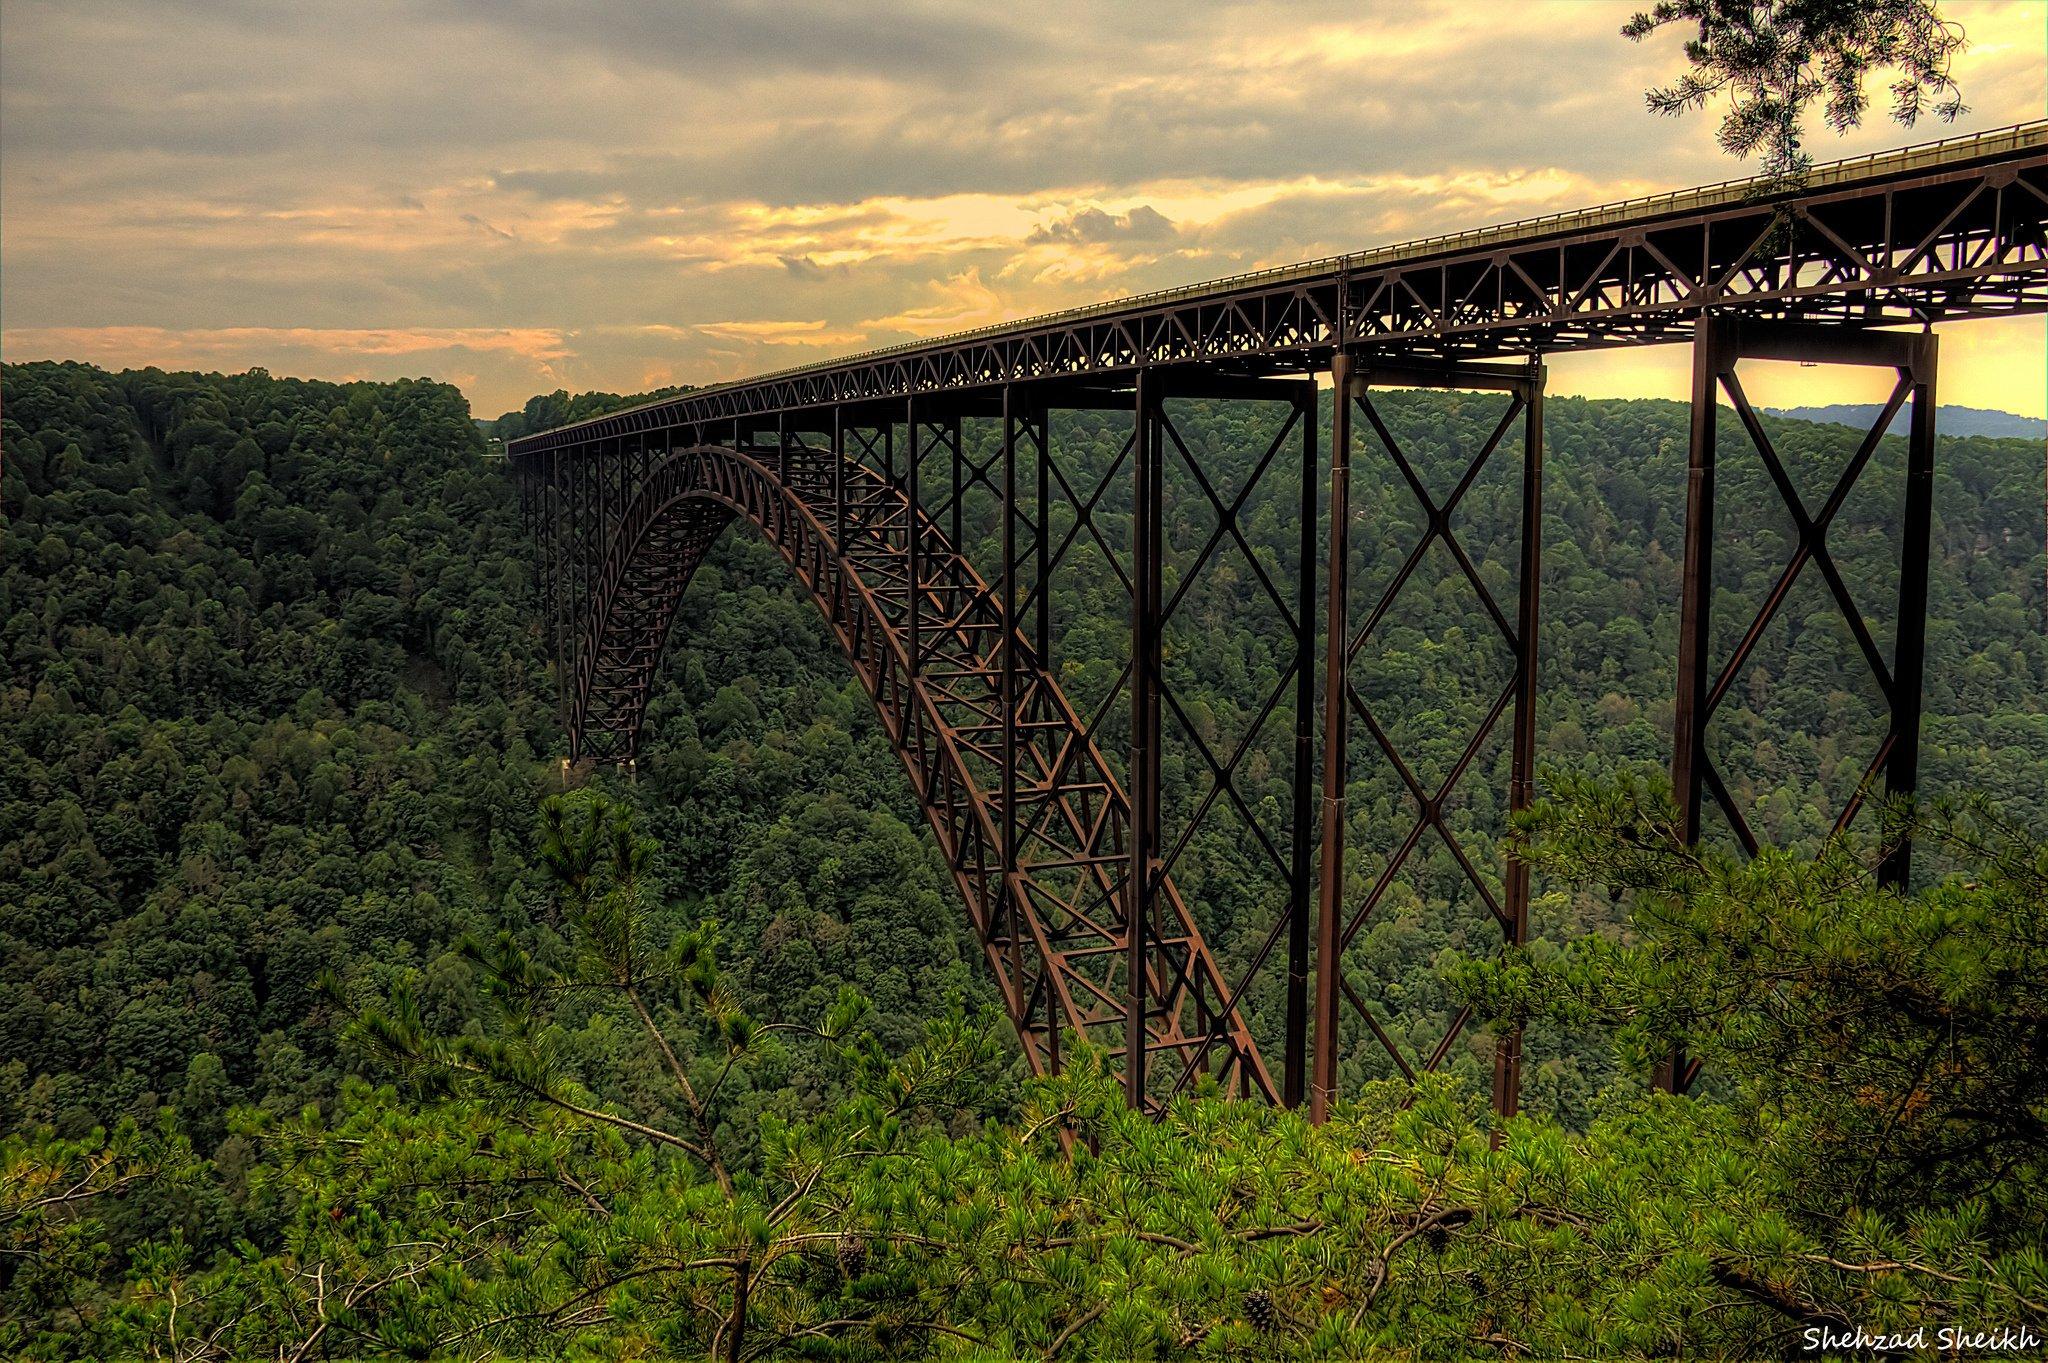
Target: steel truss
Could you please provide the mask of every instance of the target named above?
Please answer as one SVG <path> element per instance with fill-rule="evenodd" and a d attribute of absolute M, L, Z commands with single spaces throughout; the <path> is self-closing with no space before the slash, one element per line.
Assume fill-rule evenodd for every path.
<path fill-rule="evenodd" d="M 1298 1091 L 1307 1060 L 1296 1018 L 1305 1015 L 1309 889 L 1312 784 L 1313 387 L 1216 379 L 1191 387 L 1184 378 L 1134 392 L 1006 393 L 999 404 L 962 410 L 838 411 L 822 422 L 828 441 L 810 445 L 786 422 L 771 435 L 741 430 L 744 449 L 647 437 L 615 443 L 590 460 L 526 464 L 528 507 L 547 544 L 554 596 L 584 603 L 550 617 L 583 624 L 564 646 L 574 759 L 623 762 L 634 755 L 664 640 L 694 569 L 736 517 L 755 525 L 795 568 L 868 691 L 942 847 L 1034 1070 L 1058 1069 L 1064 1032 L 1110 1048 L 1133 1101 L 1157 1106 L 1207 1073 L 1231 1092 L 1283 1099 Z M 1161 643 L 1194 583 L 1232 545 L 1282 609 L 1290 664 L 1251 728 L 1227 755 L 1206 747 L 1161 672 Z M 1135 605 L 1132 662 L 1098 711 L 1084 719 L 1054 679 L 1053 585 L 1081 536 L 1104 546 L 1103 499 L 1126 476 L 1132 489 L 1135 575 L 1107 554 Z M 1266 947 L 1242 978 L 1226 982 L 1171 872 L 1199 826 L 1225 804 L 1236 809 L 1283 881 Z M 1229 498 L 1208 482 L 1166 409 L 1167 399 L 1191 392 L 1275 403 L 1288 415 L 1248 480 Z M 1235 518 L 1292 440 L 1302 444 L 1301 586 L 1293 603 L 1251 551 Z M 1295 802 L 1287 829 L 1264 828 L 1235 782 L 1239 760 L 1291 693 Z M 1168 594 L 1161 590 L 1159 505 L 1169 451 L 1206 500 L 1215 524 Z M 1123 451 L 1092 486 L 1055 451 L 1052 401 L 1069 407 L 1136 411 Z M 1279 940 L 1287 945 L 1283 1087 L 1275 1088 L 1239 1001 Z M 1160 758 L 1169 715 L 1210 773 L 1209 789 L 1171 825 L 1160 804 Z M 992 584 L 957 551 L 953 534 L 972 488 L 999 499 L 1004 550 Z M 1120 696 L 1129 707 L 1133 742 L 1119 764 L 1106 759 L 1097 739 Z M 962 426 L 986 417 L 1000 432 L 994 453 L 974 458 Z"/>
<path fill-rule="evenodd" d="M 1532 793 L 1541 501 L 1543 354 L 1648 341 L 1693 340 L 1696 357 L 1673 775 L 1692 838 L 1710 798 L 1746 848 L 1757 842 L 1708 755 L 1707 725 L 1806 567 L 1824 579 L 1889 706 L 1889 729 L 1838 826 L 1853 820 L 1881 771 L 1888 791 L 1911 792 L 1917 763 L 1933 448 L 1933 338 L 1871 328 L 2048 309 L 2048 127 L 1818 169 L 1805 192 L 1726 187 L 1288 268 L 702 390 L 513 442 L 573 760 L 631 762 L 676 607 L 698 563 L 736 518 L 769 537 L 824 613 L 910 774 L 1034 1070 L 1055 1071 L 1074 1036 L 1111 1050 L 1131 1101 L 1155 1109 L 1204 1078 L 1325 1114 L 1338 1093 L 1346 1020 L 1357 1016 L 1396 1069 L 1413 1076 L 1445 1063 L 1468 1019 L 1416 1054 L 1393 1043 L 1368 994 L 1345 977 L 1345 951 L 1423 846 L 1441 847 L 1512 944 L 1526 937 L 1529 884 L 1523 867 L 1474 860 L 1445 816 L 1448 801 L 1471 786 L 1481 746 L 1508 724 L 1508 810 L 1527 808 Z M 1439 547 L 1474 588 L 1514 670 L 1445 777 L 1427 784 L 1358 685 L 1359 661 L 1423 554 Z M 1900 373 L 1890 403 L 1818 512 L 1803 505 L 1735 376 L 1744 357 L 1884 365 Z M 1724 394 L 1793 516 L 1798 546 L 1748 632 L 1716 670 L 1709 631 L 1718 395 Z M 1894 413 L 1912 401 L 1896 647 L 1884 658 L 1834 570 L 1825 535 Z M 1189 595 L 1227 560 L 1274 619 L 1274 682 L 1228 738 L 1204 733 L 1171 678 L 1204 655 Z M 1348 569 L 1354 432 L 1365 422 L 1422 511 L 1425 532 L 1383 595 L 1354 620 Z M 1506 400 L 1494 437 L 1438 501 L 1372 403 L 1375 391 L 1406 386 L 1483 389 Z M 1459 503 L 1518 422 L 1522 429 L 1520 572 L 1512 612 L 1489 592 L 1454 527 Z M 1222 830 L 1273 891 L 1254 924 L 1233 924 L 1231 971 L 1219 964 L 1179 887 L 1197 830 Z M 1354 724 L 1395 773 L 1414 814 L 1370 885 L 1345 883 L 1346 783 Z M 1097 558 L 1129 605 L 1128 657 L 1109 691 L 1080 710 L 1061 679 L 1101 673 L 1099 658 L 1068 656 L 1055 602 Z M 1255 404 L 1278 419 L 1234 490 L 1186 439 L 1170 404 L 1194 397 Z M 1249 504 L 1299 504 L 1294 562 L 1263 560 L 1239 523 Z M 1062 446 L 1072 412 L 1119 413 L 1127 434 L 1106 463 Z M 1321 500 L 1314 390 L 1297 376 L 1326 374 L 1335 388 L 1327 503 Z M 1520 1037 L 1497 1037 L 1493 1104 L 1512 1114 L 1519 1089 Z M 1316 731 L 1317 534 L 1327 528 L 1320 745 Z M 1284 766 L 1286 799 L 1252 798 L 1247 766 Z M 1909 851 L 1893 848 L 1880 870 L 1887 884 L 1905 882 Z M 1675 1056 L 1661 1082 L 1683 1089 L 1697 1066 Z"/>
<path fill-rule="evenodd" d="M 1526 939 L 1529 896 L 1528 867 L 1503 855 L 1497 896 L 1445 818 L 1446 806 L 1503 716 L 1511 714 L 1509 814 L 1528 808 L 1533 796 L 1541 509 L 1543 367 L 1535 363 L 1516 369 L 1467 365 L 1356 365 L 1342 355 L 1333 367 L 1335 385 L 1324 697 L 1324 751 L 1313 1117 L 1320 1121 L 1339 1092 L 1339 1065 L 1345 1006 L 1362 1018 L 1373 1040 L 1408 1079 L 1440 1066 L 1469 1021 L 1470 1007 L 1459 1012 L 1427 1055 L 1410 1056 L 1389 1034 L 1371 1004 L 1345 976 L 1344 952 L 1401 874 L 1425 836 L 1433 833 L 1501 928 L 1505 943 L 1518 946 Z M 1440 781 L 1427 786 L 1361 692 L 1354 674 L 1362 652 L 1429 551 L 1437 543 L 1447 549 L 1515 661 L 1510 678 Z M 1357 415 L 1366 419 L 1426 519 L 1424 531 L 1355 630 L 1351 626 L 1348 577 L 1352 430 Z M 1371 399 L 1374 387 L 1468 389 L 1505 393 L 1509 398 L 1493 430 L 1443 501 L 1436 500 Z M 1459 505 L 1518 422 L 1523 432 L 1517 595 L 1512 622 L 1500 607 L 1452 526 Z M 1352 905 L 1345 882 L 1349 737 L 1354 717 L 1390 765 L 1415 809 L 1414 821 L 1363 897 Z M 1512 1116 L 1518 1104 L 1521 1040 L 1518 1030 L 1498 1039 L 1493 1092 L 1495 1111 Z"/>
<path fill-rule="evenodd" d="M 1755 856 L 1760 842 L 1710 756 L 1708 727 L 1807 566 L 1818 572 L 1872 675 L 1888 710 L 1887 730 L 1833 826 L 1839 834 L 1856 818 L 1880 773 L 1890 796 L 1910 796 L 1916 788 L 1925 655 L 1925 621 L 1929 575 L 1938 341 L 1932 333 L 1863 332 L 1709 317 L 1696 332 L 1672 770 L 1684 840 L 1699 842 L 1709 796 L 1745 852 Z M 1737 369 L 1744 359 L 1893 368 L 1896 378 L 1887 401 L 1840 472 L 1819 511 L 1809 509 L 1745 393 Z M 1738 642 L 1717 667 L 1713 661 L 1712 608 L 1720 400 L 1725 397 L 1792 519 L 1797 545 Z M 1886 659 L 1829 553 L 1826 534 L 1902 407 L 1910 406 L 1894 652 Z M 1697 1076 L 1698 1062 L 1678 1052 L 1661 1062 L 1654 1079 L 1661 1087 L 1683 1093 Z M 1878 869 L 1880 884 L 1904 887 L 1910 873 L 1910 843 L 1887 848 Z"/>
<path fill-rule="evenodd" d="M 1689 339 L 1703 311 L 1733 311 L 1777 321 L 1822 321 L 1859 328 L 2034 311 L 2048 307 L 2048 123 L 1813 171 L 1806 190 L 1733 186 L 1542 219 L 1297 266 L 879 352 L 686 394 L 514 442 L 514 455 L 635 432 L 773 418 L 779 412 L 1063 378 L 1128 378 L 1143 368 L 1228 363 L 1256 373 L 1320 373 L 1340 346 L 1386 359 L 1474 359 Z"/>

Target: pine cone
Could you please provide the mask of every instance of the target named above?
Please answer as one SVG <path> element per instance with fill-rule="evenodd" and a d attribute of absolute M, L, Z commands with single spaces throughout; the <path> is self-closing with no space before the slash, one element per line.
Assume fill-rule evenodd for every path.
<path fill-rule="evenodd" d="M 1422 1238 L 1431 1254 L 1442 1254 L 1449 1244 L 1450 1235 L 1446 1227 L 1439 1222 L 1428 1225 L 1422 1232 Z"/>
<path fill-rule="evenodd" d="M 850 1280 L 860 1277 L 864 1273 L 868 1259 L 868 1246 L 864 1239 L 856 1235 L 845 1235 L 839 1239 L 836 1251 L 838 1266 L 842 1276 Z"/>
<path fill-rule="evenodd" d="M 1277 1311 L 1271 1295 L 1262 1289 L 1255 1289 L 1246 1293 L 1243 1300 L 1245 1318 L 1252 1327 L 1261 1332 L 1267 1332 L 1273 1329 L 1277 1323 Z"/>

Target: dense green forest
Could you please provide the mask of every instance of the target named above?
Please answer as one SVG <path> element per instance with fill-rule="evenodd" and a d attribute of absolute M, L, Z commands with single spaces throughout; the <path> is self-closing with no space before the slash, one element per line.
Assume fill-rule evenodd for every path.
<path fill-rule="evenodd" d="M 1922 813 L 1921 891 L 1905 899 L 1870 887 L 1859 842 L 1820 844 L 1882 731 L 1875 686 L 1815 582 L 1803 582 L 1718 725 L 1715 750 L 1760 830 L 1797 850 L 1750 864 L 1674 849 L 1651 772 L 1667 747 L 1686 419 L 1672 402 L 1549 402 L 1541 734 L 1548 800 L 1523 832 L 1539 874 L 1538 947 L 1508 962 L 1445 852 L 1429 849 L 1362 933 L 1348 966 L 1401 1044 L 1425 1049 L 1458 1004 L 1531 1026 L 1530 1114 L 1489 1140 L 1484 1024 L 1412 1101 L 1360 1032 L 1345 1064 L 1351 1102 L 1327 1129 L 1259 1107 L 1191 1100 L 1157 1125 L 1130 1115 L 1089 1065 L 1054 1083 L 1023 1076 L 949 882 L 868 704 L 771 549 L 732 534 L 685 599 L 636 785 L 600 773 L 559 795 L 561 739 L 512 484 L 452 387 L 7 366 L 0 480 L 0 758 L 0 1352 L 48 1356 L 1101 1357 L 1773 1356 L 1799 1351 L 1805 1330 L 2021 1327 L 2048 1336 L 2048 1096 L 2037 1060 L 2048 1037 L 2048 638 L 2039 445 L 1974 437 L 1941 442 L 1922 785 L 1997 806 Z M 1290 711 L 1253 723 L 1286 666 L 1283 617 L 1229 552 L 1195 582 L 1168 635 L 1170 834 L 1198 807 L 1202 744 L 1244 758 L 1252 821 L 1286 846 Z M 1442 772 L 1499 691 L 1505 652 L 1469 585 L 1439 546 L 1361 655 L 1360 688 L 1422 772 Z M 1128 479 L 1113 479 L 1054 594 L 1060 678 L 1117 749 Z M 1278 903 L 1269 865 L 1234 814 L 1199 828 L 1177 875 L 1229 968 L 1242 968 Z M 1732 641 L 1792 544 L 1763 471 L 1730 454 L 1717 610 Z M 1829 545 L 1884 643 L 1900 481 L 1895 448 L 1848 503 Z M 1499 406 L 1471 396 L 1387 396 L 1388 427 L 1442 489 L 1491 428 Z M 1360 452 L 1354 589 L 1364 609 L 1423 523 L 1377 450 Z M 1227 504 L 1274 430 L 1256 411 L 1187 404 L 1173 418 Z M 1467 494 L 1455 525 L 1492 591 L 1512 600 L 1513 445 Z M 1351 792 L 1354 900 L 1413 815 L 1361 733 Z M 1504 733 L 1484 749 L 1450 819 L 1490 877 L 1506 856 Z M 1248 550 L 1284 576 L 1297 560 L 1288 452 L 1241 513 Z M 1769 422 L 1801 485 L 1822 489 L 1857 439 L 1843 427 Z M 1106 414 L 1062 414 L 1055 442 L 1084 485 L 1114 470 L 1123 427 Z M 1682 1036 L 1709 1064 L 1698 1101 L 1644 1095 L 1642 1064 Z M 1171 572 L 1189 573 L 1215 519 L 1182 470 L 1169 490 Z M 555 393 L 495 422 L 502 437 L 589 415 L 628 399 Z M 991 506 L 977 497 L 967 518 L 970 554 L 993 557 Z"/>

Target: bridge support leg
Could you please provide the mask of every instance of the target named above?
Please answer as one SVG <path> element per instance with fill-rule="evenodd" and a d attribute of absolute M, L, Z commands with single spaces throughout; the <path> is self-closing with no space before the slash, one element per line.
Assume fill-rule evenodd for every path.
<path fill-rule="evenodd" d="M 1282 1102 L 1291 1109 L 1306 1102 L 1308 1071 L 1308 998 L 1315 897 L 1313 846 L 1317 827 L 1315 729 L 1316 548 L 1319 504 L 1317 474 L 1318 397 L 1311 383 L 1296 407 L 1302 431 L 1302 460 L 1299 477 L 1297 585 L 1295 629 L 1294 762 L 1289 877 L 1287 965 L 1285 986 Z"/>
<path fill-rule="evenodd" d="M 1162 445 L 1158 425 L 1156 381 L 1148 371 L 1140 370 L 1136 381 L 1133 486 L 1132 576 L 1133 580 L 1130 784 L 1132 809 L 1126 895 L 1126 1098 L 1133 1107 L 1142 1105 L 1146 1089 L 1148 983 L 1148 939 L 1154 932 L 1156 877 L 1160 843 L 1160 776 L 1162 548 Z"/>
<path fill-rule="evenodd" d="M 1051 516 L 1053 472 L 1050 450 L 1050 412 L 1041 406 L 1036 412 L 1034 457 L 1035 473 L 1033 564 L 1033 615 L 1031 623 L 1035 660 L 1040 667 L 1050 669 L 1052 665 L 1051 612 L 1052 539 Z"/>
<path fill-rule="evenodd" d="M 583 618 L 587 612 L 588 560 L 595 537 L 588 523 L 590 453 L 587 449 L 579 449 L 569 461 L 567 484 L 569 541 L 571 552 L 571 572 L 566 580 L 571 618 L 565 687 L 575 694 L 581 690 L 584 652 Z M 583 757 L 581 725 L 571 722 L 568 735 L 571 764 Z"/>
<path fill-rule="evenodd" d="M 1353 357 L 1339 349 L 1330 361 L 1333 390 L 1328 555 L 1324 573 L 1327 587 L 1323 717 L 1324 732 L 1318 905 L 1316 927 L 1316 986 L 1313 1071 L 1309 1119 L 1318 1125 L 1324 1122 L 1337 1087 L 1343 886 L 1343 851 L 1347 828 L 1348 741 L 1349 713 L 1346 697 L 1349 627 L 1348 593 L 1350 456 L 1354 373 Z"/>
<path fill-rule="evenodd" d="M 1536 715 L 1540 629 L 1542 497 L 1545 370 L 1532 362 L 1529 381 L 1521 394 L 1526 405 L 1520 515 L 1522 528 L 1518 574 L 1516 681 L 1511 751 L 1509 815 L 1528 810 L 1534 798 Z M 1519 1026 L 1505 1030 L 1497 1039 L 1492 1097 L 1493 1111 L 1504 1119 L 1518 1114 L 1521 1086 L 1523 1034 Z M 1508 946 L 1526 945 L 1531 891 L 1529 865 L 1510 855 L 1504 873 L 1504 904 L 1509 918 L 1503 925 Z"/>
<path fill-rule="evenodd" d="M 923 461 L 923 447 L 920 437 L 916 397 L 906 398 L 907 460 L 905 486 L 908 503 L 908 515 L 905 526 L 906 548 L 907 642 L 910 665 L 914 672 L 921 666 L 922 623 L 922 536 L 920 532 L 920 467 Z"/>
<path fill-rule="evenodd" d="M 1009 951 L 1018 1014 L 1042 1028 L 1041 1052 L 1047 1071 L 1058 1073 L 1062 1064 L 1063 995 L 1056 980 L 1052 946 L 1046 938 L 1025 845 L 1033 829 L 1042 830 L 1047 813 L 1043 773 L 1050 767 L 1043 746 L 1043 717 L 1049 708 L 1038 677 L 1050 650 L 1046 635 L 1048 581 L 1047 512 L 1050 494 L 1048 408 L 1027 388 L 1006 384 L 1002 394 L 1001 498 L 1003 665 L 1002 838 Z M 1029 453 L 1034 479 L 1028 488 L 1020 482 L 1019 457 Z M 1030 571 L 1026 587 L 1026 555 L 1019 542 L 1020 531 L 1028 531 Z"/>
<path fill-rule="evenodd" d="M 1934 390 L 1938 355 L 1936 339 L 1928 333 L 1910 365 L 1911 410 L 1893 683 L 1893 710 L 1885 772 L 1888 795 L 1902 799 L 1916 794 L 1924 689 L 1926 631 L 1931 551 L 1931 511 L 1937 413 Z M 1903 838 L 1886 856 L 1880 868 L 1880 882 L 1904 891 L 1910 884 L 1911 844 Z"/>
<path fill-rule="evenodd" d="M 1838 833 L 1852 822 L 1882 770 L 1888 795 L 1909 797 L 1916 789 L 1923 678 L 1935 428 L 1936 339 L 1931 332 L 1850 331 L 1838 327 L 1765 322 L 1703 314 L 1696 329 L 1678 658 L 1671 773 L 1681 836 L 1689 845 L 1703 838 L 1708 797 L 1720 808 L 1737 842 L 1753 856 L 1760 841 L 1711 759 L 1707 727 L 1809 562 L 1821 574 L 1890 711 L 1886 735 L 1834 824 Z M 1737 368 L 1746 359 L 1891 368 L 1897 375 L 1892 391 L 1818 511 L 1809 510 L 1742 387 Z M 1720 403 L 1724 395 L 1791 517 L 1797 546 L 1741 639 L 1718 667 L 1712 661 L 1713 544 L 1715 535 Z M 1876 452 L 1893 418 L 1911 402 L 1894 650 L 1886 660 L 1827 551 L 1826 532 Z M 1656 1064 L 1651 1082 L 1667 1092 L 1686 1093 L 1698 1073 L 1699 1062 L 1677 1047 Z M 1910 845 L 1903 841 L 1885 851 L 1878 869 L 1879 883 L 1904 888 L 1910 872 Z"/>
<path fill-rule="evenodd" d="M 549 589 L 554 610 L 555 660 L 559 714 L 565 741 L 574 743 L 571 720 L 574 690 L 575 611 L 571 586 L 573 571 L 572 562 L 573 500 L 570 494 L 569 460 L 558 446 L 548 453 L 551 511 Z"/>
<path fill-rule="evenodd" d="M 1445 806 L 1504 712 L 1511 713 L 1508 813 L 1526 809 L 1533 797 L 1541 560 L 1541 503 L 1544 367 L 1535 360 L 1520 368 L 1477 365 L 1376 365 L 1364 371 L 1341 353 L 1332 360 L 1334 395 L 1326 635 L 1322 854 L 1317 929 L 1317 998 L 1311 1120 L 1322 1122 L 1336 1096 L 1345 1000 L 1360 1015 L 1395 1067 L 1411 1079 L 1442 1064 L 1470 1019 L 1470 1008 L 1458 1012 L 1429 1055 L 1407 1055 L 1343 976 L 1343 952 L 1395 880 L 1425 834 L 1434 832 L 1454 858 L 1468 886 L 1498 922 L 1507 946 L 1526 941 L 1530 884 L 1527 868 L 1504 855 L 1498 897 L 1465 852 L 1445 816 Z M 1493 710 L 1472 731 L 1459 759 L 1435 787 L 1427 789 L 1351 679 L 1350 668 L 1433 543 L 1441 541 L 1506 642 L 1514 672 Z M 1356 632 L 1351 628 L 1348 597 L 1350 447 L 1353 421 L 1364 416 L 1424 514 L 1425 532 Z M 1452 492 L 1438 502 L 1369 398 L 1374 387 L 1483 390 L 1508 394 L 1508 407 Z M 1344 882 L 1349 726 L 1357 717 L 1418 809 L 1416 821 L 1354 913 L 1346 901 Z M 1453 512 L 1519 418 L 1523 439 L 1516 613 L 1512 623 L 1498 606 L 1451 525 Z M 1521 1036 L 1516 1030 L 1497 1037 L 1492 1093 L 1495 1112 L 1512 1117 L 1520 1104 Z"/>
<path fill-rule="evenodd" d="M 999 701 L 1001 715 L 999 843 L 1003 892 L 1000 930 L 1006 939 L 1006 958 L 1015 1017 L 1024 1018 L 1028 1006 L 1023 951 L 1022 897 L 1026 892 L 1019 875 L 1017 795 L 1019 677 L 1016 571 L 1016 485 L 1015 452 L 1019 422 L 1016 407 L 1021 398 L 1012 384 L 1002 390 L 1001 477 L 1001 541 L 1002 571 L 999 583 L 1001 618 Z"/>

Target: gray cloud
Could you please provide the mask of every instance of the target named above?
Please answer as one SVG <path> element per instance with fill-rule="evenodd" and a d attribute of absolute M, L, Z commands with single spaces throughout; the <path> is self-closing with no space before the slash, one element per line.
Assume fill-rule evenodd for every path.
<path fill-rule="evenodd" d="M 1613 196 L 1727 176 L 1708 117 L 1660 120 L 1642 110 L 1641 89 L 1671 74 L 1676 46 L 1628 45 L 1616 32 L 1638 0 L 1532 7 L 1441 1 L 1340 7 L 1275 0 L 992 7 L 924 0 L 687 0 L 622 6 L 591 0 L 9 0 L 0 51 L 0 266 L 8 280 L 0 316 L 11 332 L 70 328 L 559 329 L 568 353 L 545 362 L 563 380 L 617 389 L 781 364 L 879 341 Z M 1996 19 L 2018 34 L 1963 74 L 1981 128 L 2032 115 L 2042 95 L 2037 13 Z M 484 408 L 512 405 L 535 375 L 521 351 L 474 360 Z M 1904 140 L 1877 116 L 1844 152 Z M 1978 6 L 1960 16 L 1975 30 L 2006 12 Z"/>
<path fill-rule="evenodd" d="M 487 233 L 504 240 L 515 240 L 515 234 L 496 226 L 474 213 L 464 213 L 459 216 L 461 220 Z"/>
<path fill-rule="evenodd" d="M 428 0 L 425 11 L 493 29 L 527 45 L 544 60 L 567 49 L 595 53 L 608 63 L 657 68 L 699 80 L 718 80 L 732 65 L 797 75 L 850 72 L 913 79 L 945 79 L 1033 56 L 1043 48 L 1044 26 L 996 23 L 997 10 L 964 6 L 951 9 L 896 0 L 753 0 L 649 0 L 623 5 L 601 0 Z"/>
<path fill-rule="evenodd" d="M 1091 205 L 1056 222 L 1036 227 L 1027 237 L 1030 242 L 1061 242 L 1075 244 L 1094 244 L 1136 242 L 1157 242 L 1171 239 L 1177 232 L 1172 221 L 1148 205 L 1139 205 L 1122 214 L 1112 214 Z"/>

